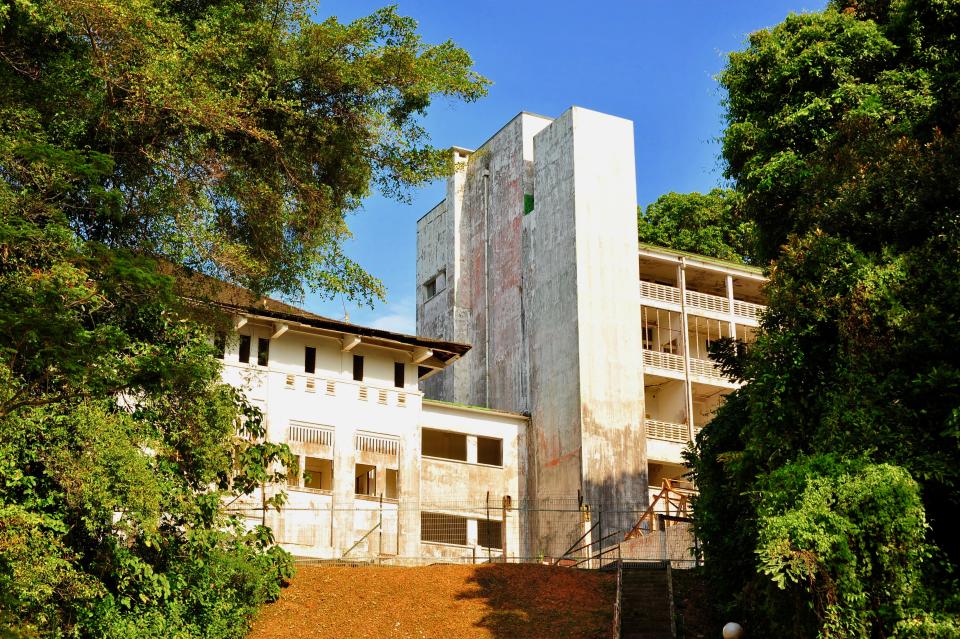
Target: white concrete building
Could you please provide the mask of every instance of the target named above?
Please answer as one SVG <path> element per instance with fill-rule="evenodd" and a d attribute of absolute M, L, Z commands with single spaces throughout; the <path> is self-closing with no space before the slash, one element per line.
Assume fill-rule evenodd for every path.
<path fill-rule="evenodd" d="M 392 333 L 320 317 L 271 299 L 255 300 L 244 291 L 231 290 L 219 306 L 234 318 L 235 335 L 221 340 L 225 381 L 241 389 L 264 412 L 270 441 L 288 443 L 299 462 L 299 476 L 284 486 L 266 487 L 267 495 L 283 488 L 290 500 L 280 512 L 258 509 L 264 495 L 253 495 L 241 505 L 253 524 L 262 519 L 273 528 L 277 542 L 296 555 L 328 558 L 384 556 L 421 557 L 517 556 L 529 550 L 507 541 L 521 539 L 517 517 L 503 508 L 504 499 L 525 499 L 525 484 L 518 479 L 525 471 L 527 418 L 518 414 L 425 400 L 417 382 L 450 365 L 470 349 L 467 345 Z"/>
<path fill-rule="evenodd" d="M 675 479 L 683 473 L 681 451 L 698 428 L 705 426 L 722 395 L 736 386 L 722 377 L 707 357 L 708 342 L 724 335 L 750 340 L 761 308 L 763 279 L 759 269 L 637 244 L 633 126 L 627 120 L 575 107 L 555 119 L 521 112 L 475 151 L 453 149 L 457 170 L 448 180 L 446 198 L 417 222 L 417 333 L 474 345 L 459 364 L 424 381 L 426 396 L 532 414 L 527 492 L 539 499 L 579 494 L 590 505 L 644 510 L 663 479 Z M 570 534 L 544 522 L 535 533 L 542 547 L 557 551 Z M 608 522 L 608 526 L 628 529 L 635 521 Z"/>

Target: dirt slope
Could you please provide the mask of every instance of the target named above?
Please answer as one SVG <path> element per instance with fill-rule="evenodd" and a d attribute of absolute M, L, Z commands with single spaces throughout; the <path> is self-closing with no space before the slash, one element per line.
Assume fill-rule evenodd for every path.
<path fill-rule="evenodd" d="M 460 566 L 441 565 L 418 568 L 336 567 L 302 567 L 278 601 L 266 607 L 256 618 L 249 639 L 363 639 L 435 639 L 591 639 L 609 636 L 615 587 L 614 574 L 535 565 L 506 565 Z"/>

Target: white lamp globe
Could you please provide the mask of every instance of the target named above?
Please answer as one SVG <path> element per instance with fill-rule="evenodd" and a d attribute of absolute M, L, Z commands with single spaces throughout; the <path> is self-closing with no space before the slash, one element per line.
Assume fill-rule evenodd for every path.
<path fill-rule="evenodd" d="M 730 622 L 723 627 L 722 633 L 723 639 L 742 639 L 745 635 L 743 628 L 738 623 Z"/>

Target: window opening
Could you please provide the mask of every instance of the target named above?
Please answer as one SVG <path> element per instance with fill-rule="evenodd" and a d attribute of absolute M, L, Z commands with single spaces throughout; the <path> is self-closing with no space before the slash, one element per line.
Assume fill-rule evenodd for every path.
<path fill-rule="evenodd" d="M 467 461 L 467 454 L 466 435 L 424 428 L 422 432 L 422 454 L 426 456 L 462 461 Z"/>
<path fill-rule="evenodd" d="M 248 335 L 241 335 L 239 345 L 239 361 L 242 363 L 249 363 L 251 347 L 251 337 Z"/>
<path fill-rule="evenodd" d="M 258 366 L 268 366 L 269 362 L 269 352 L 270 340 L 265 338 L 258 338 Z"/>

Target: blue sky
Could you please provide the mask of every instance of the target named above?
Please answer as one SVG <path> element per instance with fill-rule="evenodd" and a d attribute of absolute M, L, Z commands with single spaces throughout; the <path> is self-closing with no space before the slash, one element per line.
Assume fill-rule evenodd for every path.
<path fill-rule="evenodd" d="M 493 82 L 487 97 L 470 105 L 437 99 L 424 121 L 435 146 L 476 148 L 521 110 L 555 117 L 572 105 L 610 113 L 634 121 L 638 201 L 644 206 L 666 192 L 706 191 L 723 183 L 717 138 L 723 130 L 722 95 L 714 78 L 723 67 L 726 53 L 743 48 L 748 33 L 776 24 L 789 14 L 823 9 L 827 0 L 689 0 L 685 2 L 650 0 L 532 2 L 495 0 L 460 2 L 453 0 L 398 0 L 399 11 L 416 19 L 425 42 L 435 43 L 451 39 L 471 53 L 477 70 Z M 348 255 L 385 283 L 388 299 L 373 309 L 310 294 L 302 305 L 316 313 L 341 319 L 345 307 L 354 323 L 411 333 L 415 330 L 415 221 L 444 197 L 442 182 L 411 191 L 409 205 L 374 195 L 348 221 L 355 237 L 345 246 Z M 386 3 L 361 0 L 322 0 L 316 17 L 336 16 L 344 22 L 366 15 Z"/>

